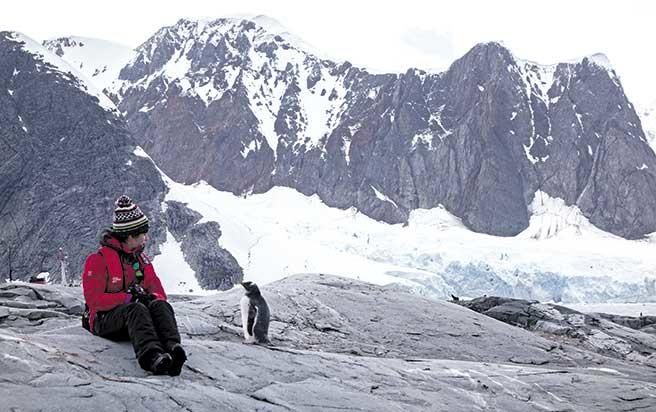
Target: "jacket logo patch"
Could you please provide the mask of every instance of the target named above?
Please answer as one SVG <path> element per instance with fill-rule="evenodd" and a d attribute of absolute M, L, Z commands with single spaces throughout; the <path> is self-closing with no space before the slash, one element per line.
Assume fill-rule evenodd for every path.
<path fill-rule="evenodd" d="M 112 277 L 111 280 L 112 283 L 118 283 L 122 281 L 122 278 L 120 277 Z"/>

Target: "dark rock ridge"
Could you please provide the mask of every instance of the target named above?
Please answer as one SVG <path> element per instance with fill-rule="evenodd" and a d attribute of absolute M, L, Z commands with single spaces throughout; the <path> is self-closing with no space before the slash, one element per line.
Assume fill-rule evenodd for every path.
<path fill-rule="evenodd" d="M 541 303 L 537 301 L 489 296 L 456 303 L 511 325 L 537 332 L 542 336 L 562 343 L 566 342 L 606 356 L 642 363 L 656 368 L 656 334 L 652 325 L 656 324 L 656 317 L 652 316 L 638 318 L 605 314 L 586 314 L 558 305 Z"/>
<path fill-rule="evenodd" d="M 64 49 L 74 47 L 84 47 L 84 42 L 72 38 L 66 37 L 59 38 L 44 42 L 43 46 L 57 55 L 57 56 L 62 57 L 64 56 Z"/>
<path fill-rule="evenodd" d="M 243 271 L 234 257 L 227 251 L 217 246 L 221 233 L 219 223 L 213 222 L 197 223 L 201 218 L 200 214 L 187 208 L 184 204 L 173 201 L 166 201 L 166 216 L 168 225 L 177 241 L 181 243 L 181 248 L 187 262 L 194 271 L 200 286 L 204 289 L 211 289 L 226 290 L 239 283 L 243 280 Z"/>
<path fill-rule="evenodd" d="M 578 62 L 544 66 L 518 60 L 498 43 L 479 44 L 439 75 L 410 68 L 405 74 L 371 74 L 350 64 L 321 60 L 247 20 L 220 19 L 209 23 L 181 20 L 174 26 L 162 28 L 139 48 L 137 58 L 122 70 L 112 95 L 140 144 L 173 179 L 187 183 L 205 180 L 216 188 L 240 194 L 266 191 L 274 185 L 290 186 L 307 195 L 316 194 L 328 205 L 341 208 L 355 207 L 372 218 L 392 223 L 407 221 L 410 210 L 443 205 L 473 230 L 498 235 L 515 235 L 528 226 L 528 207 L 537 189 L 577 207 L 598 227 L 630 239 L 656 230 L 656 157 L 647 142 L 639 118 L 624 92 L 617 76 L 601 55 L 587 57 Z"/>
<path fill-rule="evenodd" d="M 25 279 L 41 271 L 50 271 L 55 279 L 59 276 L 58 248 L 62 247 L 68 255 L 68 279 L 79 279 L 85 256 L 98 248 L 98 233 L 111 223 L 114 201 L 118 195 L 125 193 L 133 197 L 151 220 L 151 254 L 157 254 L 159 246 L 165 239 L 167 223 L 160 209 L 167 189 L 157 168 L 147 156 L 137 154 L 137 145 L 122 119 L 110 109 L 103 108 L 95 97 L 87 93 L 83 84 L 71 72 L 64 72 L 25 48 L 21 35 L 9 32 L 0 32 L 0 268 L 0 277 L 4 280 L 12 269 L 12 277 Z M 215 227 L 214 238 L 206 236 L 200 247 L 218 255 L 208 254 L 207 259 L 220 266 L 222 261 L 229 261 L 227 252 L 218 249 L 216 241 L 218 233 Z M 226 279 L 208 279 L 208 286 L 227 287 Z M 230 276 L 240 277 L 241 269 L 233 264 L 224 268 L 236 272 Z"/>
<path fill-rule="evenodd" d="M 189 358 L 179 378 L 150 376 L 137 366 L 130 343 L 115 343 L 90 335 L 79 326 L 80 289 L 22 284 L 0 284 L 0 366 L 2 370 L 0 393 L 6 408 L 22 410 L 120 410 L 324 411 L 328 410 L 388 411 L 565 410 L 590 411 L 648 410 L 656 405 L 656 384 L 645 354 L 653 354 L 656 347 L 644 339 L 643 356 L 630 359 L 591 350 L 584 342 L 560 341 L 504 323 L 451 303 L 423 299 L 397 290 L 324 275 L 299 275 L 261 287 L 272 309 L 271 337 L 275 340 L 273 348 L 241 344 L 239 306 L 242 291 L 234 290 L 213 296 L 173 303 Z M 598 325 L 605 331 L 617 325 Z M 43 315 L 45 306 L 53 316 Z"/>

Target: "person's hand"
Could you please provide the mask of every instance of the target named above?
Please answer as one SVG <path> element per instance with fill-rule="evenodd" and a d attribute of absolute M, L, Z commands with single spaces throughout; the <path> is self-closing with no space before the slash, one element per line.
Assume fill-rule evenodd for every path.
<path fill-rule="evenodd" d="M 154 295 L 149 293 L 147 293 L 145 294 L 139 295 L 138 299 L 137 297 L 137 302 L 141 303 L 147 306 L 154 300 L 156 299 Z"/>
<path fill-rule="evenodd" d="M 152 294 L 148 293 L 140 284 L 135 283 L 128 288 L 127 293 L 130 293 L 132 295 L 131 302 L 135 302 L 140 303 L 147 305 L 155 298 Z"/>

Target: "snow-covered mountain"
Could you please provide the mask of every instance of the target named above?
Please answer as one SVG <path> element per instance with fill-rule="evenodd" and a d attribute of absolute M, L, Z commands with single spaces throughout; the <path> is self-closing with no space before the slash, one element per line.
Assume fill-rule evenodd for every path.
<path fill-rule="evenodd" d="M 72 89 L 100 93 L 85 82 L 45 65 L 45 73 L 21 67 L 36 54 L 17 51 L 15 33 L 0 42 L 5 54 L 0 89 L 5 117 L 21 121 L 12 127 L 12 141 L 25 154 L 3 164 L 3 182 L 14 182 L 21 177 L 19 166 L 46 159 L 46 166 L 83 158 L 105 159 L 96 173 L 72 174 L 67 168 L 29 177 L 33 181 L 83 191 L 106 178 L 112 164 L 123 164 L 131 173 L 147 175 L 148 206 L 161 220 L 154 244 L 156 265 L 171 292 L 230 287 L 233 272 L 264 284 L 297 272 L 333 273 L 378 283 L 395 283 L 431 297 L 502 295 L 568 302 L 647 301 L 655 298 L 650 241 L 629 241 L 599 229 L 606 218 L 618 225 L 635 213 L 634 228 L 649 228 L 653 151 L 645 151 L 645 137 L 631 126 L 635 113 L 623 94 L 619 81 L 602 56 L 591 56 L 577 63 L 542 66 L 517 59 L 498 44 L 479 45 L 445 72 L 436 76 L 412 69 L 403 75 L 371 75 L 346 63 L 340 65 L 309 55 L 297 45 L 248 21 L 223 19 L 209 22 L 180 21 L 143 44 L 111 90 L 134 135 L 111 110 L 70 124 L 70 113 L 79 115 L 68 97 Z M 40 187 L 11 199 L 10 209 L 26 203 L 51 208 L 42 198 L 97 205 L 84 226 L 62 235 L 56 225 L 43 225 L 40 214 L 60 222 L 62 215 L 37 209 L 18 226 L 33 237 L 28 243 L 18 231 L 12 240 L 28 244 L 21 253 L 25 259 L 51 249 L 42 240 L 74 236 L 93 241 L 93 230 L 106 220 L 114 193 L 73 199 Z M 71 103 L 49 108 L 53 116 L 34 108 L 44 100 L 19 84 L 34 84 L 34 79 L 58 101 Z M 480 225 L 521 228 L 514 237 L 497 237 L 474 232 Z M 162 169 L 190 186 L 174 182 L 158 170 L 132 139 L 138 139 Z M 601 90 L 603 107 L 580 97 Z M 56 141 L 70 143 L 84 152 L 58 151 Z M 10 216 L 0 218 L 4 233 L 16 232 Z M 121 149 L 106 158 L 107 138 Z M 623 209 L 609 217 L 602 214 L 618 202 Z M 33 42 L 25 42 L 53 59 L 61 60 Z M 28 146 L 41 140 L 46 146 L 35 152 Z M 624 176 L 624 185 L 617 187 L 613 181 Z M 78 261 L 85 255 L 81 248 L 74 253 Z M 392 226 L 366 216 L 399 223 Z M 114 192 L 126 186 L 113 181 Z"/>
<path fill-rule="evenodd" d="M 656 174 L 656 156 L 650 149 L 634 108 L 625 95 L 618 77 L 604 55 L 590 55 L 577 62 L 545 66 L 520 60 L 498 43 L 479 44 L 439 75 L 412 69 L 403 74 L 374 75 L 346 63 L 339 64 L 308 53 L 297 44 L 249 20 L 229 19 L 202 21 L 182 20 L 172 26 L 163 28 L 138 48 L 136 57 L 121 72 L 119 81 L 112 86 L 112 97 L 124 115 L 135 138 L 165 172 L 178 182 L 192 183 L 204 180 L 216 188 L 238 194 L 263 193 L 275 186 L 293 187 L 306 195 L 317 194 L 326 205 L 343 209 L 353 207 L 372 218 L 390 223 L 407 222 L 412 210 L 443 206 L 473 231 L 506 236 L 519 234 L 529 226 L 530 204 L 538 191 L 578 208 L 595 226 L 627 238 L 638 238 L 656 230 Z"/>
<path fill-rule="evenodd" d="M 99 90 L 103 90 L 118 78 L 120 70 L 136 55 L 136 51 L 130 47 L 104 40 L 74 36 L 45 40 L 42 45 L 67 62 L 85 75 L 88 79 L 92 81 Z"/>

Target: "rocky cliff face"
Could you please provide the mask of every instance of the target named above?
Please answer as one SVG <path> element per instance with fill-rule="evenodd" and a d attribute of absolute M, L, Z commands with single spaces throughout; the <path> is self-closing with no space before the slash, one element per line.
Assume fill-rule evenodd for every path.
<path fill-rule="evenodd" d="M 289 278 L 261 288 L 273 312 L 270 333 L 274 346 L 267 347 L 242 344 L 239 304 L 243 291 L 236 290 L 208 297 L 173 303 L 189 358 L 179 378 L 159 377 L 146 374 L 138 366 L 130 343 L 116 343 L 93 336 L 81 328 L 79 314 L 82 309 L 79 289 L 19 284 L 0 284 L 0 366 L 3 372 L 0 394 L 8 410 L 62 409 L 127 410 L 318 411 L 334 410 L 367 411 L 577 410 L 587 411 L 648 410 L 655 405 L 656 388 L 653 377 L 654 336 L 603 320 L 593 327 L 595 334 L 586 335 L 588 324 L 568 325 L 589 339 L 578 339 L 542 330 L 534 333 L 450 303 L 426 300 L 400 291 L 324 275 L 303 275 Z M 604 337 L 622 351 L 596 350 L 590 343 Z M 533 313 L 548 312 L 552 321 L 556 313 L 545 306 Z"/>
<path fill-rule="evenodd" d="M 318 58 L 247 20 L 220 19 L 212 22 L 182 21 L 160 30 L 137 50 L 137 57 L 123 69 L 111 93 L 135 137 L 161 167 L 175 179 L 187 183 L 205 180 L 219 189 L 241 194 L 266 191 L 274 185 L 290 186 L 308 195 L 317 193 L 327 205 L 344 208 L 353 206 L 371 217 L 393 223 L 406 221 L 410 210 L 443 205 L 473 230 L 498 235 L 515 235 L 528 226 L 528 207 L 537 189 L 577 206 L 598 227 L 631 239 L 656 231 L 656 157 L 649 147 L 634 108 L 626 98 L 618 78 L 603 56 L 595 55 L 575 63 L 541 66 L 516 59 L 508 50 L 496 43 L 478 44 L 444 73 L 434 74 L 412 69 L 403 74 L 373 75 L 348 63 L 340 64 Z"/>
<path fill-rule="evenodd" d="M 2 126 L 0 180 L 0 230 L 6 246 L 0 249 L 4 278 L 8 267 L 8 249 L 12 249 L 14 270 L 22 276 L 58 267 L 57 250 L 62 246 L 70 256 L 70 267 L 81 268 L 85 254 L 97 248 L 97 233 L 111 222 L 113 203 L 118 194 L 127 193 L 135 198 L 153 219 L 153 240 L 160 240 L 162 235 L 158 205 L 163 199 L 165 187 L 151 160 L 135 155 L 135 144 L 124 124 L 111 110 L 101 106 L 98 100 L 86 92 L 79 79 L 37 56 L 22 36 L 4 32 L 0 36 L 0 112 Z"/>
<path fill-rule="evenodd" d="M 152 220 L 150 253 L 156 254 L 165 237 L 167 223 L 160 209 L 167 189 L 161 175 L 149 157 L 139 148 L 112 104 L 101 93 L 97 97 L 90 94 L 92 86 L 62 61 L 29 39 L 16 33 L 2 32 L 0 36 L 0 263 L 2 279 L 7 278 L 11 267 L 14 278 L 25 277 L 43 270 L 59 274 L 58 249 L 62 247 L 69 257 L 69 278 L 78 278 L 86 255 L 96 250 L 99 230 L 110 225 L 115 198 L 123 192 L 133 197 Z M 234 276 L 242 276 L 240 268 Z M 212 238 L 216 247 L 217 234 Z M 203 245 L 212 245 L 208 239 Z"/>

